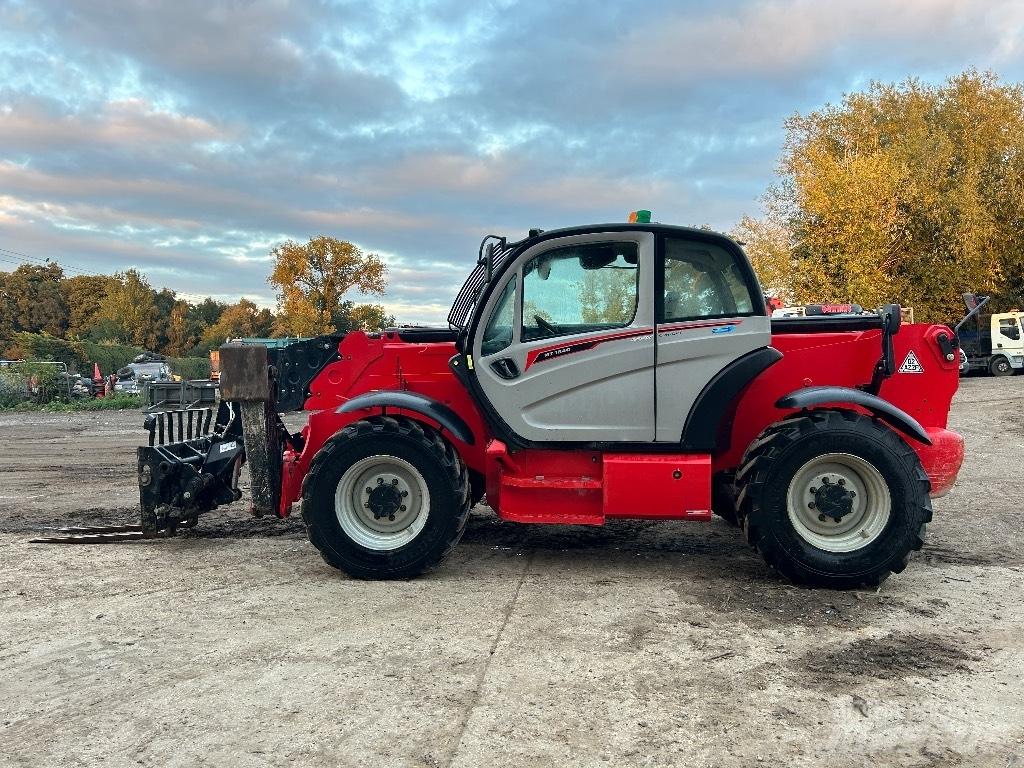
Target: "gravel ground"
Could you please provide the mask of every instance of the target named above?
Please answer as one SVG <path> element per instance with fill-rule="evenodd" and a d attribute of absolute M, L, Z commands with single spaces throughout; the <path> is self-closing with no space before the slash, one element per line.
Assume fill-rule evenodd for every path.
<path fill-rule="evenodd" d="M 968 457 L 958 485 L 937 507 L 928 543 L 906 570 L 875 591 L 835 592 L 797 588 L 775 577 L 723 523 L 619 522 L 597 529 L 500 523 L 486 507 L 477 507 L 456 554 L 439 570 L 414 582 L 382 583 L 352 581 L 321 562 L 296 521 L 253 520 L 230 508 L 204 517 L 198 529 L 176 540 L 84 547 L 30 545 L 28 539 L 45 527 L 78 522 L 124 522 L 135 517 L 134 447 L 142 436 L 139 413 L 0 414 L 0 766 L 487 766 L 973 766 L 1024 767 L 1024 536 L 1021 464 L 1024 459 L 1024 379 L 967 379 L 956 399 L 951 424 L 967 438 Z"/>

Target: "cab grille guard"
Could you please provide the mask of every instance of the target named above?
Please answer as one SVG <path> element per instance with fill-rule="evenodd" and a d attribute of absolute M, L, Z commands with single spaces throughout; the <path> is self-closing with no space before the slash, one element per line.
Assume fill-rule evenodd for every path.
<path fill-rule="evenodd" d="M 515 244 L 509 244 L 506 238 L 488 234 L 481 243 L 477 263 L 457 295 L 448 316 L 449 326 L 461 333 L 465 331 L 468 320 L 477 301 L 494 274 L 504 263 L 512 251 Z"/>

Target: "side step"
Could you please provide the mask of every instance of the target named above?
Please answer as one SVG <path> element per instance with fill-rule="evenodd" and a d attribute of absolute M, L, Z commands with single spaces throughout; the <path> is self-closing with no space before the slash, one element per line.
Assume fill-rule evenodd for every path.
<path fill-rule="evenodd" d="M 510 452 L 500 441 L 492 440 L 487 447 L 487 457 L 499 466 L 497 488 L 487 488 L 489 498 L 495 502 L 500 518 L 519 522 L 601 525 L 609 518 L 707 520 L 711 518 L 711 460 L 709 454 L 655 453 L 608 453 L 597 451 L 565 451 L 533 449 Z"/>

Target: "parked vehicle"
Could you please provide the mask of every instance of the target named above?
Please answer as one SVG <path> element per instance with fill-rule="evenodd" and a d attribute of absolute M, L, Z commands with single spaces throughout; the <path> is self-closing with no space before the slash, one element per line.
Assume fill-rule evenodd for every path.
<path fill-rule="evenodd" d="M 795 581 L 838 588 L 877 583 L 906 566 L 932 518 L 931 499 L 951 490 L 963 459 L 963 438 L 946 428 L 950 403 L 958 385 L 955 335 L 946 325 L 903 325 L 899 307 L 891 304 L 872 314 L 770 318 L 757 278 L 741 248 L 724 234 L 650 223 L 649 216 L 631 222 L 534 231 L 518 243 L 490 235 L 481 244 L 478 261 L 452 306 L 447 329 L 402 328 L 315 338 L 270 351 L 263 346 L 227 345 L 220 349 L 222 403 L 215 424 L 173 412 L 148 416 L 149 443 L 137 453 L 142 525 L 57 538 L 62 541 L 150 538 L 196 522 L 201 513 L 240 498 L 239 468 L 248 461 L 254 514 L 285 517 L 299 501 L 310 540 L 327 563 L 359 578 L 409 578 L 437 565 L 451 553 L 464 531 L 470 508 L 483 497 L 502 519 L 524 523 L 598 525 L 615 518 L 709 521 L 713 512 L 741 526 L 747 541 L 777 570 Z M 288 434 L 278 414 L 303 409 L 310 415 L 301 433 Z"/>
<path fill-rule="evenodd" d="M 118 380 L 115 386 L 115 392 L 131 395 L 140 395 L 144 384 L 150 381 L 174 381 L 169 365 L 165 362 L 155 361 L 153 362 L 136 362 L 130 363 L 117 371 Z"/>
<path fill-rule="evenodd" d="M 1009 376 L 1024 368 L 1024 312 L 1017 310 L 986 315 L 979 311 L 989 301 L 989 297 L 980 297 L 969 293 L 963 295 L 969 314 L 955 329 L 959 339 L 960 347 L 966 359 L 966 371 L 961 359 L 961 373 L 972 371 L 985 371 L 995 376 Z"/>

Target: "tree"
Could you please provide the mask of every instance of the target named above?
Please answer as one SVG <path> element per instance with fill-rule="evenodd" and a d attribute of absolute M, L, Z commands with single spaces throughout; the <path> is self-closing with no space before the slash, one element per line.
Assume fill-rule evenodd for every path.
<path fill-rule="evenodd" d="M 154 292 L 143 276 L 132 268 L 124 273 L 115 274 L 106 294 L 100 303 L 100 309 L 96 317 L 96 323 L 104 326 L 113 337 L 108 336 L 107 340 L 147 347 L 151 349 L 156 346 L 156 334 L 157 310 Z"/>
<path fill-rule="evenodd" d="M 775 219 L 768 217 L 755 219 L 745 215 L 729 235 L 742 243 L 766 295 L 778 298 L 787 303 L 794 301 L 796 295 L 791 233 L 786 226 Z"/>
<path fill-rule="evenodd" d="M 189 320 L 189 304 L 184 301 L 177 301 L 170 312 L 167 328 L 167 343 L 164 352 L 170 356 L 179 357 L 187 356 L 197 340 L 192 324 Z"/>
<path fill-rule="evenodd" d="M 349 330 L 360 329 L 366 331 L 379 331 L 396 325 L 396 318 L 387 312 L 383 306 L 375 304 L 359 304 L 351 307 L 347 314 L 347 328 L 338 330 Z"/>
<path fill-rule="evenodd" d="M 1024 87 L 1001 84 L 995 75 L 969 71 L 934 87 L 912 80 L 893 85 L 875 83 L 865 92 L 846 96 L 841 105 L 789 118 L 781 166 L 782 181 L 766 198 L 774 224 L 793 232 L 794 288 L 801 301 L 854 301 L 870 307 L 891 301 L 914 307 L 919 318 L 951 321 L 960 314 L 960 293 L 966 290 L 1003 296 L 1005 305 L 1024 282 Z"/>
<path fill-rule="evenodd" d="M 48 263 L 44 266 L 25 264 L 19 266 L 12 272 L 6 275 L 4 289 L 10 302 L 14 331 L 44 332 L 54 336 L 62 336 L 67 329 L 68 308 L 61 287 L 64 272 L 58 264 Z"/>
<path fill-rule="evenodd" d="M 268 282 L 278 290 L 279 313 L 275 327 L 278 332 L 289 335 L 308 336 L 344 330 L 348 327 L 350 310 L 346 308 L 342 297 L 354 287 L 364 294 L 382 295 L 386 287 L 387 267 L 377 255 L 366 253 L 351 243 L 324 236 L 310 239 L 305 245 L 291 241 L 285 242 L 271 251 L 275 264 Z"/>
<path fill-rule="evenodd" d="M 163 287 L 160 291 L 154 291 L 154 303 L 156 310 L 155 335 L 155 348 L 162 350 L 166 347 L 169 341 L 168 335 L 172 311 L 177 303 L 175 292 Z"/>
<path fill-rule="evenodd" d="M 574 285 L 578 292 L 581 309 L 581 317 L 584 323 L 598 324 L 605 323 L 625 324 L 631 320 L 636 310 L 637 291 L 637 278 L 635 269 L 593 269 L 585 272 L 582 280 Z"/>
<path fill-rule="evenodd" d="M 220 345 L 230 338 L 254 337 L 258 338 L 271 336 L 275 316 L 267 309 L 258 307 L 254 302 L 243 298 L 236 304 L 226 308 L 217 322 L 203 333 L 201 344 L 207 351 Z"/>
<path fill-rule="evenodd" d="M 104 275 L 80 275 L 63 280 L 61 285 L 68 311 L 68 334 L 75 336 L 84 336 L 92 327 L 99 313 L 100 303 L 106 295 L 112 279 Z"/>
<path fill-rule="evenodd" d="M 199 328 L 204 329 L 215 324 L 218 321 L 228 305 L 208 297 L 201 302 L 195 305 L 190 304 L 188 314 L 190 321 L 195 323 Z"/>
<path fill-rule="evenodd" d="M 0 356 L 5 354 L 4 350 L 15 331 L 15 317 L 16 309 L 13 296 L 6 288 L 6 278 L 9 276 L 5 273 L 0 273 Z"/>

